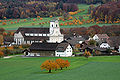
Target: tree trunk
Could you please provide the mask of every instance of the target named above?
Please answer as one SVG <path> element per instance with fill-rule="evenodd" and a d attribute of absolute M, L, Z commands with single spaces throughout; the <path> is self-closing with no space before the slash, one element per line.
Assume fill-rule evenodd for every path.
<path fill-rule="evenodd" d="M 62 71 L 62 66 L 61 69 Z"/>
<path fill-rule="evenodd" d="M 49 73 L 51 73 L 51 69 L 50 68 Z"/>

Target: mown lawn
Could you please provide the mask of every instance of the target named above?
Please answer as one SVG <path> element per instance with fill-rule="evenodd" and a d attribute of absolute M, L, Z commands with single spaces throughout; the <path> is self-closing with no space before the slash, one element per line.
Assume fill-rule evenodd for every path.
<path fill-rule="evenodd" d="M 119 73 L 120 75 L 120 56 L 106 56 L 104 57 L 91 57 L 88 59 L 87 59 L 83 57 L 74 57 L 62 58 L 64 59 L 68 59 L 70 61 L 71 65 L 69 68 L 65 69 L 62 71 L 58 70 L 57 72 L 53 71 L 53 73 L 48 73 L 45 71 L 41 71 L 40 68 L 40 64 L 44 61 L 48 59 L 58 59 L 55 57 L 48 57 L 30 58 L 26 58 L 16 57 L 9 59 L 0 59 L 0 80 L 119 80 L 120 78 Z"/>

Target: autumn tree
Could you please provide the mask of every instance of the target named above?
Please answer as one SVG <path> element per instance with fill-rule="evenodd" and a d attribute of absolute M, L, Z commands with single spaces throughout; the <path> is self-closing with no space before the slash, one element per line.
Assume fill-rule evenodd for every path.
<path fill-rule="evenodd" d="M 89 51 L 88 51 L 86 49 L 83 55 L 87 58 L 92 55 L 91 54 Z"/>
<path fill-rule="evenodd" d="M 61 69 L 62 70 L 65 66 L 66 68 L 66 61 L 62 59 L 56 59 L 56 63 L 58 64 Z"/>
<path fill-rule="evenodd" d="M 53 60 L 47 60 L 41 64 L 40 68 L 43 70 L 44 69 L 49 71 L 50 74 L 52 70 L 55 70 L 59 68 L 59 65 Z"/>
<path fill-rule="evenodd" d="M 70 62 L 67 60 L 65 60 L 65 66 L 66 68 L 70 66 Z"/>
<path fill-rule="evenodd" d="M 3 43 L 3 35 L 0 35 L 0 45 L 4 44 Z"/>
<path fill-rule="evenodd" d="M 4 54 L 1 50 L 0 52 L 0 57 L 3 57 L 4 55 Z"/>
<path fill-rule="evenodd" d="M 96 46 L 94 45 L 96 45 L 96 41 L 95 40 L 91 40 L 87 43 L 90 45 Z"/>
<path fill-rule="evenodd" d="M 4 31 L 3 36 L 6 36 L 8 34 L 5 32 Z"/>
<path fill-rule="evenodd" d="M 6 25 L 8 23 L 3 22 L 2 25 Z"/>

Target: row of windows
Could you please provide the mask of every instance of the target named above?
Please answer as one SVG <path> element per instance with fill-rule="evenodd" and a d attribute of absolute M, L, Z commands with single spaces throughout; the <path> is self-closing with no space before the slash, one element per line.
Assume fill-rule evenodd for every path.
<path fill-rule="evenodd" d="M 26 36 L 49 36 L 49 34 L 33 34 L 25 33 Z"/>

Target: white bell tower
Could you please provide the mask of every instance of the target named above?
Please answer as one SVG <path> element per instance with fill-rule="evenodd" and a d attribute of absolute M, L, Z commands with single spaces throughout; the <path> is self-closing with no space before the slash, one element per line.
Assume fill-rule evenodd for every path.
<path fill-rule="evenodd" d="M 58 20 L 53 20 L 51 21 L 50 22 L 50 34 L 53 34 L 54 28 L 58 28 L 59 30 L 60 26 L 59 28 L 59 24 Z"/>
<path fill-rule="evenodd" d="M 55 42 L 53 43 L 58 42 L 59 43 L 63 41 L 64 37 L 61 33 L 60 30 L 59 24 L 58 20 L 53 20 L 51 21 L 50 22 L 50 36 L 48 37 L 50 37 L 49 41 L 51 42 Z"/>

